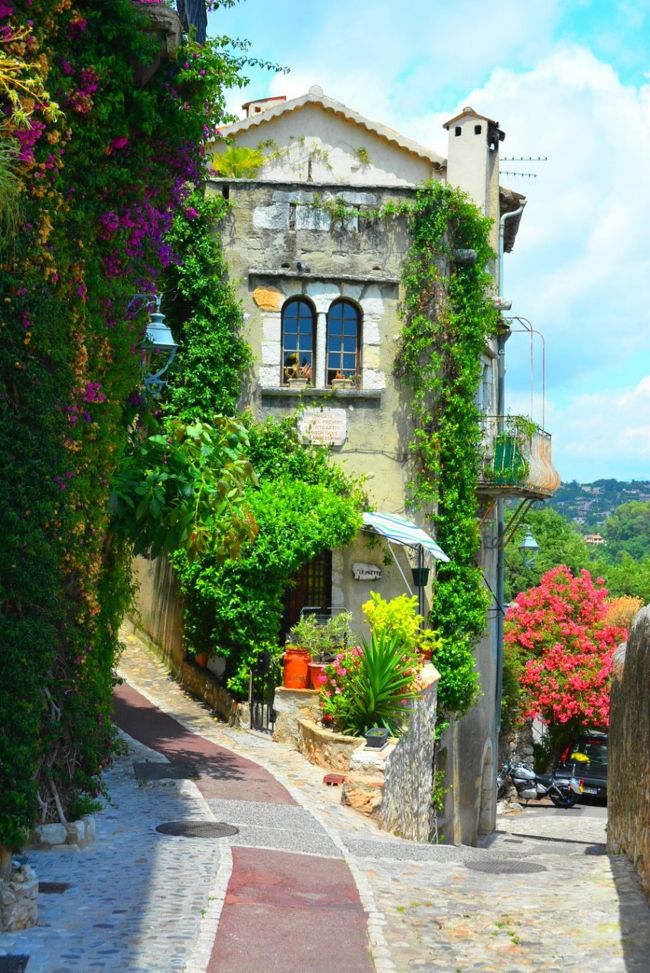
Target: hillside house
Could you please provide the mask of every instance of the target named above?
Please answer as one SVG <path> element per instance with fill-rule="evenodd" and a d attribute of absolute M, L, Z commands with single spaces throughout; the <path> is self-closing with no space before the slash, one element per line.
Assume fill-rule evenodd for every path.
<path fill-rule="evenodd" d="M 392 376 L 399 329 L 400 273 L 408 242 L 404 221 L 364 222 L 363 211 L 407 198 L 426 180 L 444 180 L 465 190 L 493 221 L 491 242 L 495 253 L 513 249 L 525 198 L 499 185 L 499 146 L 504 136 L 497 123 L 467 108 L 448 122 L 448 159 L 330 98 L 316 85 L 304 96 L 288 101 L 279 97 L 246 103 L 245 117 L 222 131 L 232 145 L 261 149 L 266 160 L 253 179 L 213 177 L 208 190 L 228 198 L 232 207 L 222 229 L 232 282 L 237 282 L 244 310 L 245 332 L 256 362 L 242 401 L 261 419 L 301 410 L 300 423 L 305 440 L 329 445 L 334 459 L 351 472 L 365 475 L 375 511 L 419 519 L 406 510 L 406 488 L 409 477 L 407 392 Z M 498 611 L 495 605 L 487 620 L 486 635 L 475 652 L 482 685 L 482 699 L 458 725 L 453 725 L 446 740 L 449 796 L 444 830 L 447 840 L 472 843 L 495 826 L 494 786 L 498 701 Z M 412 587 L 407 548 L 394 546 L 391 565 L 360 536 L 349 548 L 332 552 L 306 567 L 287 600 L 287 627 L 303 608 L 345 607 L 353 612 L 358 629 L 364 624 L 360 608 L 374 589 L 388 599 Z M 481 567 L 490 590 L 498 593 L 499 498 L 514 492 L 528 502 L 550 495 L 558 482 L 550 462 L 550 438 L 540 431 L 527 441 L 526 482 L 510 483 L 507 476 L 481 475 L 482 538 Z M 480 403 L 486 418 L 486 437 L 495 439 L 502 405 L 504 335 L 490 339 L 484 348 Z M 337 221 L 330 205 L 345 203 L 346 217 Z M 499 260 L 493 266 L 495 302 L 498 294 Z"/>

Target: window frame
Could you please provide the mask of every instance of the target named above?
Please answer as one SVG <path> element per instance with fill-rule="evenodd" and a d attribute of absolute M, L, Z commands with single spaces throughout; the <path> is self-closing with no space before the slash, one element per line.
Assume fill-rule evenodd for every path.
<path fill-rule="evenodd" d="M 281 308 L 280 363 L 280 386 L 289 386 L 289 377 L 285 372 L 288 366 L 288 359 L 291 354 L 297 354 L 297 365 L 298 371 L 295 377 L 300 377 L 300 361 L 303 355 L 311 355 L 309 380 L 311 385 L 315 385 L 317 342 L 317 315 L 315 307 L 312 301 L 304 295 L 293 295 L 286 300 Z M 300 328 L 300 320 L 307 320 L 307 314 L 302 315 L 299 310 L 296 316 L 296 331 L 294 332 L 296 344 L 296 348 L 286 348 L 287 326 L 287 311 L 298 305 L 304 305 L 308 310 L 311 323 L 311 349 L 301 348 L 300 338 L 303 333 Z"/>
<path fill-rule="evenodd" d="M 325 353 L 325 387 L 331 387 L 335 378 L 339 375 L 346 379 L 351 379 L 356 385 L 360 382 L 362 371 L 362 333 L 363 315 L 362 310 L 358 303 L 346 297 L 341 297 L 333 300 L 328 309 L 326 318 Z M 345 338 L 352 336 L 345 333 L 345 316 L 341 315 L 342 332 L 338 337 L 341 345 L 337 351 L 330 350 L 330 340 L 333 336 L 331 329 L 331 313 L 340 307 L 349 307 L 354 311 L 356 335 L 354 352 L 347 351 L 343 345 Z M 345 367 L 345 357 L 354 354 L 354 369 Z M 338 357 L 338 366 L 330 367 L 330 354 Z"/>

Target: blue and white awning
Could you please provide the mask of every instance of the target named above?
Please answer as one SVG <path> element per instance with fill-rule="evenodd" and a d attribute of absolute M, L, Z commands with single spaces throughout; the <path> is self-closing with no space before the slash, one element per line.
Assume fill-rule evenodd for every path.
<path fill-rule="evenodd" d="M 447 563 L 450 559 L 428 533 L 414 523 L 402 517 L 392 514 L 372 513 L 364 512 L 363 517 L 364 525 L 379 534 L 396 543 L 414 548 L 422 547 L 437 559 Z"/>

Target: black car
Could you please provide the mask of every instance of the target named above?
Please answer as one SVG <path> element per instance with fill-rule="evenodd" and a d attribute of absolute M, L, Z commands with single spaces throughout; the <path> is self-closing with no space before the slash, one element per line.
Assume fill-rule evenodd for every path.
<path fill-rule="evenodd" d="M 584 781 L 584 791 L 585 795 L 607 799 L 608 738 L 607 733 L 599 731 L 585 731 L 577 737 L 563 751 L 556 767 L 556 773 L 560 776 L 569 776 L 573 771 L 577 778 Z"/>

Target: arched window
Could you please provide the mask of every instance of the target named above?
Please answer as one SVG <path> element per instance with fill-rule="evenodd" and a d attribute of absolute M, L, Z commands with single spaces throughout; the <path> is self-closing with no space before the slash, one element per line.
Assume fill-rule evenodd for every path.
<path fill-rule="evenodd" d="M 360 373 L 360 345 L 361 319 L 359 310 L 355 304 L 346 300 L 340 300 L 331 304 L 327 317 L 327 384 L 331 385 L 334 379 L 347 379 L 356 380 Z"/>
<path fill-rule="evenodd" d="M 288 384 L 290 379 L 305 378 L 311 383 L 314 374 L 315 358 L 315 314 L 312 304 L 303 298 L 292 298 L 283 305 L 282 312 L 282 372 L 281 379 L 283 384 Z"/>

